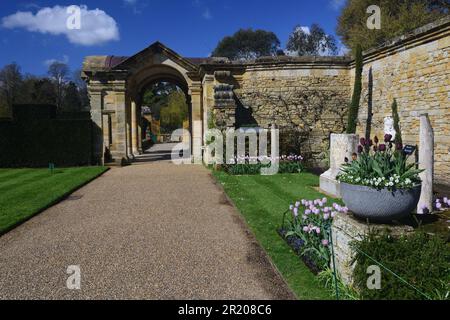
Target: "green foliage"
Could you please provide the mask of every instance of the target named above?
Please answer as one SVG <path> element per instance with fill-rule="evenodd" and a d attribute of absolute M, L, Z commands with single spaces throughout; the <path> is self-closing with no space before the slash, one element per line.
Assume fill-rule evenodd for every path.
<path fill-rule="evenodd" d="M 250 163 L 250 157 L 244 157 L 245 163 L 240 163 L 235 159 L 236 164 L 225 164 L 222 166 L 223 170 L 229 174 L 234 175 L 251 175 L 260 174 L 262 168 L 267 168 L 271 166 L 270 161 L 265 164 L 261 162 L 262 158 L 257 159 L 257 163 Z M 284 156 L 280 157 L 278 165 L 279 165 L 278 172 L 279 174 L 288 173 L 299 173 L 305 170 L 304 169 L 303 158 L 300 156 L 291 155 L 289 156 Z"/>
<path fill-rule="evenodd" d="M 161 109 L 160 113 L 161 127 L 161 131 L 169 133 L 177 129 L 182 128 L 184 122 L 188 117 L 188 107 L 186 102 L 186 98 L 183 92 L 179 91 L 176 91 L 169 94 L 167 102 L 167 106 Z"/>
<path fill-rule="evenodd" d="M 280 41 L 274 33 L 269 31 L 246 29 L 240 29 L 233 35 L 224 37 L 218 44 L 212 54 L 215 57 L 226 57 L 232 60 L 249 60 L 264 56 L 275 56 L 280 46 Z"/>
<path fill-rule="evenodd" d="M 92 125 L 90 120 L 35 120 L 37 121 L 11 122 L 0 122 L 0 159 L 0 167 L 47 167 L 49 163 L 55 163 L 57 167 L 66 166 L 73 166 L 86 165 L 91 162 L 91 135 Z"/>
<path fill-rule="evenodd" d="M 391 137 L 388 134 L 384 141 L 389 145 L 375 143 L 372 150 L 366 151 L 362 146 L 367 146 L 371 147 L 373 143 L 372 140 L 367 141 L 362 137 L 361 144 L 358 148 L 360 153 L 357 158 L 350 163 L 343 164 L 342 173 L 337 177 L 340 181 L 352 184 L 369 186 L 380 189 L 384 188 L 393 189 L 407 189 L 413 187 L 421 182 L 419 175 L 423 170 L 415 169 L 416 163 L 408 163 L 408 156 L 402 150 L 401 146 L 394 147 L 390 141 Z"/>
<path fill-rule="evenodd" d="M 362 49 L 361 45 L 358 45 L 356 49 L 355 60 L 355 79 L 353 91 L 352 100 L 350 104 L 348 114 L 348 118 L 346 132 L 348 134 L 353 134 L 356 132 L 358 115 L 360 103 L 362 87 L 363 58 Z"/>
<path fill-rule="evenodd" d="M 400 126 L 400 120 L 398 112 L 398 107 L 396 99 L 395 98 L 392 104 L 392 117 L 394 121 L 394 128 L 396 132 L 396 135 L 394 140 L 395 144 L 403 144 L 401 131 Z"/>
<path fill-rule="evenodd" d="M 355 49 L 358 44 L 361 44 L 364 50 L 377 46 L 394 37 L 402 35 L 409 31 L 424 25 L 448 14 L 450 6 L 447 0 L 348 0 L 338 20 L 337 33 L 341 38 L 342 42 L 349 48 Z M 378 5 L 381 10 L 381 30 L 371 30 L 367 28 L 366 22 L 370 15 L 365 12 L 370 5 Z"/>
<path fill-rule="evenodd" d="M 327 198 L 312 201 L 303 199 L 291 205 L 289 211 L 291 219 L 287 221 L 283 227 L 287 231 L 284 236 L 287 238 L 293 236 L 301 240 L 302 244 L 298 248 L 300 255 L 313 263 L 315 267 L 321 270 L 325 270 L 330 267 L 331 257 L 330 243 L 332 219 L 338 212 L 346 212 L 347 209 L 342 207 L 335 203 L 329 206 L 331 207 L 326 206 Z"/>
<path fill-rule="evenodd" d="M 291 52 L 295 53 L 299 56 L 316 56 L 325 54 L 330 55 L 335 55 L 337 52 L 337 48 L 336 41 L 333 36 L 327 35 L 323 29 L 317 24 L 312 24 L 307 33 L 301 26 L 296 26 L 290 35 L 286 48 Z"/>
<path fill-rule="evenodd" d="M 356 253 L 355 257 L 356 265 L 354 272 L 355 285 L 361 295 L 362 299 L 381 299 L 385 300 L 402 299 L 427 299 L 426 295 L 431 299 L 449 299 L 450 267 L 450 253 L 449 246 L 438 236 L 417 232 L 412 235 L 403 236 L 396 238 L 387 233 L 372 233 L 371 233 L 361 241 L 356 241 L 352 244 Z M 381 266 L 381 290 L 369 290 L 366 285 L 367 279 L 367 268 L 375 263 L 369 256 L 377 261 L 410 284 L 417 288 L 416 290 L 407 285 Z"/>
<path fill-rule="evenodd" d="M 335 279 L 334 273 L 332 269 L 328 268 L 318 274 L 318 279 L 321 285 L 325 287 L 329 291 L 330 295 L 336 297 L 336 281 L 337 279 L 337 289 L 339 297 L 339 300 L 359 300 L 360 298 L 358 293 L 353 287 L 345 285 L 339 275 L 338 273 L 336 279 Z"/>

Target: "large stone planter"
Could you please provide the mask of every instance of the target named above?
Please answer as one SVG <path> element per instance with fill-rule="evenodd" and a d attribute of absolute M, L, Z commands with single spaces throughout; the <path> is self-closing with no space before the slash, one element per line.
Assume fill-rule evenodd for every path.
<path fill-rule="evenodd" d="M 367 219 L 374 222 L 388 222 L 394 220 L 398 220 L 410 215 L 417 206 L 420 197 L 421 187 L 420 185 L 408 190 L 399 190 L 391 191 L 384 189 L 379 190 L 371 187 L 350 184 L 341 182 L 341 188 L 342 198 L 345 204 L 356 217 Z"/>

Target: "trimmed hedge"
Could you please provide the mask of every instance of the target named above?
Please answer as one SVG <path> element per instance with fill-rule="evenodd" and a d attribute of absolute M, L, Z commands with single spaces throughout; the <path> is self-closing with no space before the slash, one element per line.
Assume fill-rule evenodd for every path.
<path fill-rule="evenodd" d="M 89 165 L 91 161 L 91 137 L 92 125 L 90 120 L 63 120 L 39 119 L 37 120 L 14 122 L 0 122 L 0 167 L 47 167 L 50 163 L 54 163 L 58 167 Z"/>

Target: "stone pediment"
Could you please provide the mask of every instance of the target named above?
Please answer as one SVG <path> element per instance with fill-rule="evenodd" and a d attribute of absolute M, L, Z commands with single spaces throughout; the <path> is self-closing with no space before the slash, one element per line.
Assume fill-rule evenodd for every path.
<path fill-rule="evenodd" d="M 128 58 L 112 68 L 112 70 L 131 70 L 129 71 L 137 70 L 150 65 L 169 64 L 175 64 L 188 72 L 198 72 L 198 66 L 186 59 L 181 56 L 174 51 L 159 42 L 156 42 L 151 45 L 143 50 L 132 56 Z"/>

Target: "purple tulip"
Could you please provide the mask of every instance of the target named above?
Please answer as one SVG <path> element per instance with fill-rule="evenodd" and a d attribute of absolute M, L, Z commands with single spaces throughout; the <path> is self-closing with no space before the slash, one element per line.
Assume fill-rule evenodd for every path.
<path fill-rule="evenodd" d="M 358 145 L 358 150 L 357 150 L 360 155 L 363 151 L 363 146 L 362 145 Z"/>
<path fill-rule="evenodd" d="M 322 200 L 323 203 L 327 203 L 327 199 L 325 196 Z"/>
<path fill-rule="evenodd" d="M 361 139 L 360 137 L 360 142 L 361 146 L 364 146 L 366 144 L 366 140 L 363 136 Z"/>
<path fill-rule="evenodd" d="M 379 140 L 377 136 L 375 136 L 374 139 L 375 144 L 378 144 L 379 142 Z"/>
<path fill-rule="evenodd" d="M 300 205 L 300 203 L 298 200 L 295 204 L 295 206 L 297 209 Z"/>
<path fill-rule="evenodd" d="M 396 146 L 396 150 L 400 151 L 403 150 L 403 145 L 401 143 L 397 143 Z"/>
<path fill-rule="evenodd" d="M 311 210 L 310 209 L 306 209 L 308 210 L 305 210 L 304 214 L 305 212 L 305 215 L 307 215 L 311 214 Z"/>
<path fill-rule="evenodd" d="M 304 226 L 306 227 L 303 227 L 303 231 L 305 232 L 309 232 L 310 228 L 308 226 Z"/>
<path fill-rule="evenodd" d="M 323 217 L 325 219 L 323 220 L 328 220 L 330 216 L 328 213 L 325 213 Z"/>
<path fill-rule="evenodd" d="M 378 150 L 382 152 L 386 151 L 386 145 L 384 144 L 380 144 L 378 148 Z"/>
<path fill-rule="evenodd" d="M 391 141 L 392 139 L 392 135 L 390 134 L 385 134 L 384 139 L 384 140 L 386 143 Z"/>
<path fill-rule="evenodd" d="M 296 218 L 298 215 L 298 209 L 296 206 L 293 210 L 293 213 Z"/>
<path fill-rule="evenodd" d="M 319 227 L 316 227 L 315 232 L 318 234 L 320 234 L 321 230 Z"/>
<path fill-rule="evenodd" d="M 440 210 L 442 208 L 442 204 L 439 202 L 436 203 L 436 208 Z"/>
<path fill-rule="evenodd" d="M 335 212 L 334 210 L 331 214 L 331 217 L 334 218 L 337 214 L 336 210 Z"/>

